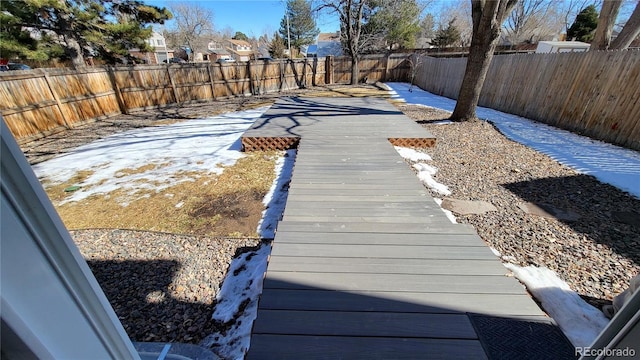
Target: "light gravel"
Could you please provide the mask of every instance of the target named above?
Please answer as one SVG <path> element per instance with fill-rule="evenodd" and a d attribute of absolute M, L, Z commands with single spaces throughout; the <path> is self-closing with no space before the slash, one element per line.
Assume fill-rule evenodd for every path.
<path fill-rule="evenodd" d="M 637 212 L 640 207 L 640 200 L 612 186 L 600 182 L 591 176 L 581 174 L 536 151 L 506 138 L 489 123 L 480 121 L 439 125 L 433 122 L 449 118 L 449 112 L 412 105 L 397 105 L 404 113 L 421 124 L 437 138 L 437 147 L 425 150 L 434 158 L 431 164 L 439 168 L 434 179 L 448 186 L 452 193 L 449 197 L 462 200 L 480 200 L 492 203 L 499 210 L 479 215 L 457 215 L 458 222 L 472 224 L 485 241 L 500 253 L 503 261 L 525 266 L 529 265 L 542 266 L 552 269 L 588 302 L 598 307 L 608 302 L 627 287 L 631 278 L 640 272 L 640 229 L 638 225 L 621 222 L 615 212 Z M 574 221 L 562 221 L 528 214 L 518 206 L 526 202 L 548 204 L 557 209 L 577 214 L 580 218 Z"/>

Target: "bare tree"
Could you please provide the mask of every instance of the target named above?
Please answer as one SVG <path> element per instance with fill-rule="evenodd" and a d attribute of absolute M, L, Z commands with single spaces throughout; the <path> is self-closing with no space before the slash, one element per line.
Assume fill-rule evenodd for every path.
<path fill-rule="evenodd" d="M 619 50 L 628 48 L 631 43 L 640 35 L 640 2 L 638 2 L 635 9 L 619 34 L 616 39 L 611 42 L 610 50 L 611 49 Z"/>
<path fill-rule="evenodd" d="M 561 26 L 557 18 L 556 6 L 558 2 L 551 0 L 524 0 L 518 2 L 507 18 L 505 24 L 505 35 L 511 44 L 515 45 L 526 41 L 533 42 L 545 37 L 555 35 L 561 31 Z"/>
<path fill-rule="evenodd" d="M 437 22 L 438 28 L 446 28 L 451 23 L 460 33 L 460 46 L 470 46 L 473 30 L 470 2 L 465 1 L 463 2 L 457 2 L 445 3 L 445 5 L 440 8 L 439 13 L 440 14 Z"/>
<path fill-rule="evenodd" d="M 213 21 L 213 13 L 210 9 L 202 7 L 196 2 L 185 2 L 183 3 L 172 3 L 170 9 L 174 15 L 175 21 L 174 28 L 168 30 L 169 35 L 168 38 L 174 47 L 179 47 L 188 46 L 191 50 L 191 59 L 196 52 L 204 52 L 207 48 L 207 44 L 213 37 L 214 32 Z"/>
<path fill-rule="evenodd" d="M 357 84 L 359 81 L 359 73 L 358 60 L 363 51 L 375 40 L 375 34 L 365 32 L 365 19 L 371 14 L 373 7 L 370 0 L 322 0 L 316 10 L 319 11 L 327 10 L 337 15 L 340 21 L 341 35 L 344 50 L 351 59 L 351 84 Z"/>
<path fill-rule="evenodd" d="M 476 109 L 482 87 L 498 41 L 500 37 L 501 29 L 504 20 L 514 6 L 517 0 L 471 0 L 472 7 L 473 35 L 465 72 L 456 104 L 450 120 L 457 121 L 467 121 L 476 119 Z"/>

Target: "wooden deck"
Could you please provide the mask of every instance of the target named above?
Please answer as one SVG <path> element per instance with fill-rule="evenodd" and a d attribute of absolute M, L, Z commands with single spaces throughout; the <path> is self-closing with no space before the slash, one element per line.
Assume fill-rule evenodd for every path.
<path fill-rule="evenodd" d="M 382 99 L 299 99 L 294 98 L 278 101 L 245 135 L 249 138 L 292 138 L 299 147 L 285 211 L 277 229 L 247 359 L 401 359 L 432 358 L 455 359 L 482 359 L 487 357 L 469 315 L 475 313 L 522 319 L 540 320 L 546 317 L 516 279 L 506 276 L 508 272 L 470 226 L 451 223 L 391 144 L 389 138 L 411 139 L 416 144 L 434 143 L 431 135 Z"/>

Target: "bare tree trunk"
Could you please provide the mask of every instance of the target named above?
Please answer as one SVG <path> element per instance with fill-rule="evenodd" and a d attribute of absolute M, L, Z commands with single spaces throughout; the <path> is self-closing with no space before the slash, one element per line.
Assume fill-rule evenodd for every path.
<path fill-rule="evenodd" d="M 593 41 L 592 40 L 590 50 L 605 50 L 608 48 L 611 41 L 612 30 L 622 2 L 618 0 L 604 0 L 599 17 L 597 26 Z"/>
<path fill-rule="evenodd" d="M 451 121 L 468 121 L 476 119 L 476 110 L 481 91 L 500 35 L 501 27 L 504 19 L 516 3 L 516 0 L 471 0 L 472 4 L 473 34 L 465 72 L 454 111 L 451 117 Z"/>
<path fill-rule="evenodd" d="M 640 35 L 640 2 L 638 2 L 634 11 L 616 39 L 610 44 L 610 49 L 615 50 L 619 50 L 628 48 L 631 43 Z"/>
<path fill-rule="evenodd" d="M 83 51 L 81 46 L 75 37 L 71 33 L 67 34 L 66 32 L 63 36 L 66 45 L 65 48 L 65 53 L 71 58 L 73 66 L 76 69 L 81 68 L 86 66 L 83 54 Z"/>
<path fill-rule="evenodd" d="M 357 56 L 353 56 L 352 58 L 351 65 L 351 85 L 357 85 L 359 82 L 359 71 L 358 60 Z"/>

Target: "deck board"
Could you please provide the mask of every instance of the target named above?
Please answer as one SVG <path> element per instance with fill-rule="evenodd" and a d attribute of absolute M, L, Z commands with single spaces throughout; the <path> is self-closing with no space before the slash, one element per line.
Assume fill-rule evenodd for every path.
<path fill-rule="evenodd" d="M 482 313 L 505 317 L 522 316 L 534 318 L 542 316 L 538 307 L 527 294 L 473 294 L 465 293 L 452 296 L 448 293 L 403 292 L 373 291 L 337 291 L 313 289 L 302 290 L 298 289 L 270 289 L 262 295 L 260 302 L 261 309 L 322 311 L 372 311 L 418 313 Z"/>
<path fill-rule="evenodd" d="M 278 222 L 247 359 L 439 359 L 485 359 L 486 355 L 468 313 L 542 320 L 546 316 L 528 295 L 522 285 L 513 278 L 471 226 L 452 223 L 395 149 L 389 139 L 413 141 L 417 144 L 432 144 L 433 136 L 382 99 L 362 98 L 318 98 L 312 99 L 289 98 L 280 100 L 246 132 L 247 146 L 281 146 L 295 143 L 298 149 L 283 218 Z"/>
<path fill-rule="evenodd" d="M 402 245 L 370 245 L 364 244 L 360 245 L 346 244 L 311 244 L 277 243 L 273 245 L 272 256 L 307 257 L 328 257 L 357 258 L 362 256 L 362 254 L 366 254 L 368 258 L 388 258 L 395 259 L 399 262 L 403 259 L 459 260 L 488 260 L 495 261 L 495 256 L 486 246 L 482 247 L 460 247 L 438 246 L 426 246 L 416 245 L 412 246 Z"/>
<path fill-rule="evenodd" d="M 280 335 L 254 333 L 248 357 L 257 359 L 292 360 L 307 359 L 311 360 L 358 359 L 366 360 L 411 359 L 437 359 L 450 360 L 487 359 L 479 341 L 475 340 L 414 338 L 357 337 L 320 336 Z"/>

